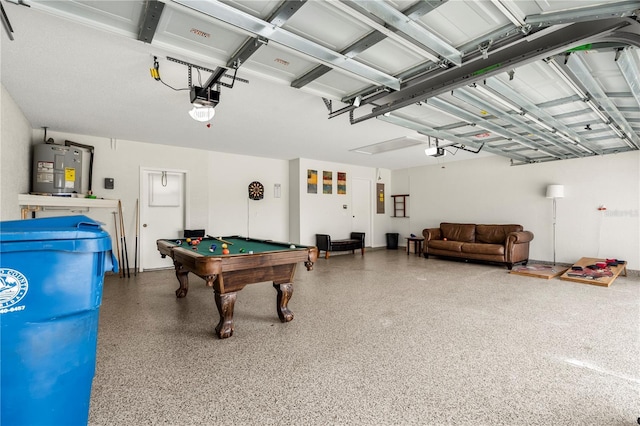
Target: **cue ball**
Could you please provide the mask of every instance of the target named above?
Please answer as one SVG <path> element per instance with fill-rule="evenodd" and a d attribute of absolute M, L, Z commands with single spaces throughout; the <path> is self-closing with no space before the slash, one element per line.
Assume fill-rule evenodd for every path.
<path fill-rule="evenodd" d="M 296 246 L 292 244 L 291 246 L 290 244 L 290 248 L 292 249 L 296 248 Z"/>
<path fill-rule="evenodd" d="M 228 248 L 227 244 L 225 243 L 223 243 L 221 247 L 224 249 Z"/>
<path fill-rule="evenodd" d="M 248 254 L 253 254 L 253 251 L 249 251 Z"/>

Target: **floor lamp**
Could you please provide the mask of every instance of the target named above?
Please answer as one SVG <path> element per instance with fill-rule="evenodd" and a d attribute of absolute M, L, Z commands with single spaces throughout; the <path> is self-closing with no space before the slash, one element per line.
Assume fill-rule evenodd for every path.
<path fill-rule="evenodd" d="M 556 265 L 556 198 L 564 198 L 564 185 L 559 185 L 554 184 L 552 185 L 548 185 L 546 191 L 546 198 L 550 198 L 553 199 L 553 264 Z"/>

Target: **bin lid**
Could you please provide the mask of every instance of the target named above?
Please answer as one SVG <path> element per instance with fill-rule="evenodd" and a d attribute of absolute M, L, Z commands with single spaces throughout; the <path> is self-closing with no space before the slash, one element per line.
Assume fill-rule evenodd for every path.
<path fill-rule="evenodd" d="M 42 241 L 49 240 L 73 240 L 84 239 L 109 238 L 109 234 L 101 228 L 101 223 L 83 215 L 76 215 L 74 216 L 66 216 L 47 218 L 40 218 L 0 222 L 0 242 Z"/>

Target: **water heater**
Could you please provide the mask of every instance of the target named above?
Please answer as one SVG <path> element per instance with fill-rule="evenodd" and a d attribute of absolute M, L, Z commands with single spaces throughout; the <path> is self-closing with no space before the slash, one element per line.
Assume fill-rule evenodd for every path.
<path fill-rule="evenodd" d="M 82 163 L 82 151 L 71 146 L 64 146 L 53 144 L 40 144 L 34 146 L 33 165 L 32 193 L 38 194 L 69 195 L 73 193 L 81 193 Z"/>

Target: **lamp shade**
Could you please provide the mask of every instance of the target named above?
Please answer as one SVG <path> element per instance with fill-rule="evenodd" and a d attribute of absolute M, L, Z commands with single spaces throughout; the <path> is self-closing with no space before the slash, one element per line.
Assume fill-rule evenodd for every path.
<path fill-rule="evenodd" d="M 564 198 L 564 187 L 563 185 L 559 185 L 553 184 L 555 185 L 548 185 L 546 189 L 546 198 Z"/>

